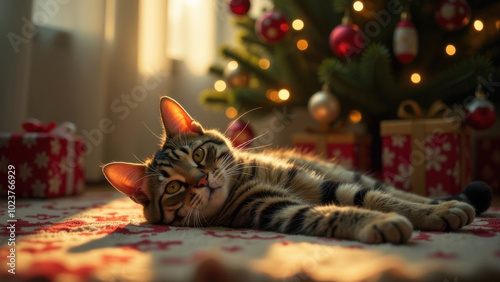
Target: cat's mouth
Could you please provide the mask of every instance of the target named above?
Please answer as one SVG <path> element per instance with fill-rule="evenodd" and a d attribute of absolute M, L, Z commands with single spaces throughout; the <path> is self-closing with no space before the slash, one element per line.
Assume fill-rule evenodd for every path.
<path fill-rule="evenodd" d="M 222 177 L 215 178 L 217 177 L 211 177 L 211 175 L 208 176 L 206 186 L 207 187 L 210 189 L 210 193 L 223 187 L 224 183 L 224 179 L 220 178 Z"/>

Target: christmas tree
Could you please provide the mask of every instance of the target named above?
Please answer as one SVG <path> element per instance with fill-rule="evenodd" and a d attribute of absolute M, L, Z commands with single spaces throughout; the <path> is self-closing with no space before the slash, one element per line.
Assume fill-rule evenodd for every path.
<path fill-rule="evenodd" d="M 216 109 L 225 109 L 229 118 L 256 107 L 273 108 L 281 106 L 294 107 L 306 107 L 311 96 L 322 89 L 326 89 L 338 98 L 341 106 L 341 116 L 345 117 L 354 110 L 361 115 L 376 132 L 380 119 L 396 117 L 397 108 L 403 100 L 414 99 L 424 109 L 439 98 L 450 106 L 459 105 L 465 106 L 470 102 L 476 88 L 480 85 L 486 96 L 496 104 L 499 100 L 498 95 L 489 95 L 499 90 L 500 74 L 500 1 L 472 1 L 458 0 L 412 1 L 377 0 L 373 1 L 337 1 L 275 0 L 273 8 L 254 18 L 246 15 L 252 1 L 232 0 L 227 3 L 239 32 L 239 46 L 221 46 L 221 62 L 210 67 L 210 72 L 222 78 L 215 85 L 215 89 L 208 89 L 201 93 L 201 102 Z"/>

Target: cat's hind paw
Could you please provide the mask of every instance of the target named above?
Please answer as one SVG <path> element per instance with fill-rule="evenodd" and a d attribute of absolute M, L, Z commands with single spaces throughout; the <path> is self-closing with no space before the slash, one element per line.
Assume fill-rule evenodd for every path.
<path fill-rule="evenodd" d="M 447 202 L 444 202 L 435 206 L 434 212 L 427 217 L 424 221 L 424 226 L 421 228 L 427 230 L 440 231 L 453 231 L 461 228 L 466 225 L 470 224 L 474 219 L 475 215 L 475 211 L 473 207 L 467 203 L 456 201 L 451 201 Z"/>
<path fill-rule="evenodd" d="M 359 241 L 371 244 L 386 243 L 401 244 L 407 242 L 411 237 L 413 229 L 413 225 L 406 217 L 393 213 L 386 213 L 388 214 L 383 214 L 372 220 L 362 227 L 356 236 Z"/>

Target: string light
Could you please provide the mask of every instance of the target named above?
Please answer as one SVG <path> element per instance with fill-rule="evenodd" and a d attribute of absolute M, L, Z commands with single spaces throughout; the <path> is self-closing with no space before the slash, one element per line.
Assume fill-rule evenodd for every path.
<path fill-rule="evenodd" d="M 356 110 L 352 110 L 349 114 L 349 119 L 351 122 L 355 124 L 360 122 L 362 119 L 362 115 L 360 111 Z"/>
<path fill-rule="evenodd" d="M 445 49 L 446 53 L 451 56 L 453 56 L 456 52 L 456 47 L 454 45 L 450 44 L 448 44 Z"/>
<path fill-rule="evenodd" d="M 305 39 L 301 39 L 299 40 L 298 40 L 297 44 L 297 48 L 302 51 L 306 50 L 308 47 L 308 43 Z"/>
<path fill-rule="evenodd" d="M 261 58 L 258 63 L 259 67 L 264 70 L 268 69 L 270 66 L 270 62 L 269 60 L 265 58 Z"/>
<path fill-rule="evenodd" d="M 421 77 L 419 73 L 413 73 L 411 76 L 411 81 L 415 84 L 416 84 L 420 83 L 421 79 Z"/>
<path fill-rule="evenodd" d="M 214 84 L 214 86 L 215 90 L 221 92 L 225 90 L 226 89 L 226 85 L 225 81 L 221 80 L 217 80 Z"/>
<path fill-rule="evenodd" d="M 298 31 L 303 29 L 304 25 L 304 22 L 300 19 L 295 19 L 292 23 L 292 25 L 293 29 Z"/>
<path fill-rule="evenodd" d="M 227 117 L 231 119 L 236 117 L 238 113 L 237 109 L 233 107 L 229 107 L 227 108 L 225 113 Z"/>
<path fill-rule="evenodd" d="M 238 68 L 238 62 L 234 60 L 232 61 L 231 61 L 227 64 L 227 68 L 231 70 L 235 70 L 234 69 Z"/>
<path fill-rule="evenodd" d="M 274 101 L 275 101 L 275 102 L 279 100 L 279 96 L 278 91 L 277 91 L 274 89 L 268 89 L 266 92 L 266 96 L 269 100 Z"/>
<path fill-rule="evenodd" d="M 353 8 L 355 11 L 359 11 L 358 12 L 363 10 L 364 6 L 362 2 L 360 1 L 355 1 L 353 4 Z"/>
<path fill-rule="evenodd" d="M 279 100 L 280 99 L 284 101 L 288 100 L 290 96 L 290 95 L 289 91 L 285 89 L 281 89 L 278 93 Z"/>
<path fill-rule="evenodd" d="M 481 31 L 484 27 L 483 22 L 480 20 L 475 20 L 474 23 L 474 27 L 477 31 Z"/>

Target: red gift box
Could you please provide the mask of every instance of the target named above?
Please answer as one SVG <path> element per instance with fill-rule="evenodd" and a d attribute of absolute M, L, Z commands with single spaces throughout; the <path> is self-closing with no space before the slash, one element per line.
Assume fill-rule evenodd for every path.
<path fill-rule="evenodd" d="M 364 171 L 371 171 L 371 137 L 368 135 L 349 133 L 297 133 L 292 135 L 292 143 L 300 152 L 317 154 L 325 157 L 348 168 L 358 169 Z"/>
<path fill-rule="evenodd" d="M 38 122 L 30 122 L 22 126 L 32 132 L 12 133 L 0 133 L 0 179 L 8 179 L 8 171 L 14 171 L 15 185 L 7 187 L 7 181 L 0 183 L 0 193 L 6 195 L 8 189 L 14 192 L 17 197 L 51 198 L 76 194 L 82 192 L 84 188 L 84 160 L 83 156 L 84 146 L 84 138 L 73 136 L 74 126 L 70 123 L 65 123 L 58 126 L 32 126 Z"/>
<path fill-rule="evenodd" d="M 490 185 L 494 193 L 500 194 L 500 174 L 497 172 L 500 172 L 500 135 L 495 137 L 477 137 L 475 141 L 475 152 L 476 158 L 475 165 L 475 179 L 483 181 Z"/>
<path fill-rule="evenodd" d="M 459 193 L 470 180 L 471 171 L 470 140 L 470 134 L 455 118 L 443 118 L 441 119 L 422 119 L 402 120 L 382 121 L 381 125 L 382 145 L 382 169 L 384 180 L 405 191 L 411 191 L 418 194 L 431 197 L 439 197 Z"/>

